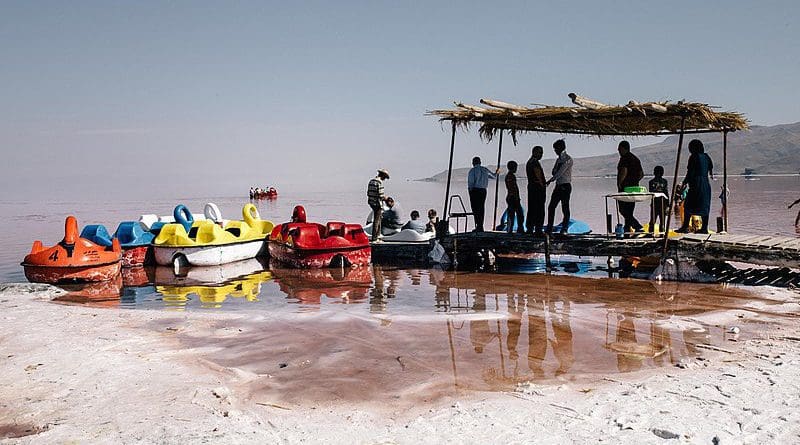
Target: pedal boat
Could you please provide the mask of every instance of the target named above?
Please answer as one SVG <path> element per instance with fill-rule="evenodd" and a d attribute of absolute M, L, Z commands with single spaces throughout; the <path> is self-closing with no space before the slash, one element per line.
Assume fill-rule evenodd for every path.
<path fill-rule="evenodd" d="M 371 264 L 371 252 L 369 239 L 360 224 L 347 224 L 343 222 L 329 222 L 325 225 L 306 222 L 305 217 L 305 210 L 300 206 L 296 206 L 294 214 L 302 217 L 293 217 L 294 222 L 280 224 L 273 229 L 269 237 L 268 247 L 271 258 L 290 266 L 298 268 L 314 268 L 360 266 Z"/>
<path fill-rule="evenodd" d="M 49 248 L 45 248 L 40 240 L 34 242 L 30 252 L 24 259 L 22 263 L 26 277 L 30 282 L 47 283 L 95 282 L 106 281 L 114 278 L 120 273 L 122 250 L 118 241 L 114 240 L 111 245 L 107 247 L 98 245 L 87 239 L 79 237 L 78 224 L 75 216 L 67 216 L 65 223 L 65 235 L 61 242 Z"/>
<path fill-rule="evenodd" d="M 266 253 L 265 240 L 274 227 L 272 222 L 261 219 L 254 204 L 246 204 L 243 209 L 243 221 L 229 221 L 222 226 L 210 220 L 194 221 L 191 214 L 185 206 L 179 205 L 175 210 L 176 223 L 164 225 L 153 242 L 155 260 L 158 265 L 171 265 L 175 268 L 190 266 L 214 266 L 257 257 Z"/>
<path fill-rule="evenodd" d="M 139 222 L 135 221 L 126 221 L 120 223 L 113 235 L 111 237 L 104 225 L 89 225 L 85 226 L 81 233 L 81 237 L 90 240 L 96 244 L 107 247 L 112 245 L 114 239 L 118 240 L 122 250 L 122 268 L 137 267 L 154 264 L 152 242 L 156 235 L 149 230 L 145 230 Z"/>
<path fill-rule="evenodd" d="M 148 214 L 140 215 L 138 223 L 139 222 L 146 231 L 150 231 L 157 236 L 161 228 L 162 227 L 167 224 L 176 222 L 175 214 L 174 211 L 172 215 L 160 216 L 153 214 Z M 203 215 L 192 215 L 193 220 L 202 220 L 207 219 L 219 224 L 224 225 L 227 221 L 222 219 L 221 212 L 215 203 L 207 203 L 204 207 Z"/>

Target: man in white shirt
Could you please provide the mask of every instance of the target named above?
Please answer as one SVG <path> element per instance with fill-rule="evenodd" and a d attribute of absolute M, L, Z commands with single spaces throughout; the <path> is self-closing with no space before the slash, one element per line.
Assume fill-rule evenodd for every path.
<path fill-rule="evenodd" d="M 568 229 L 570 214 L 569 202 L 572 189 L 571 184 L 571 180 L 573 161 L 571 157 L 566 153 L 566 146 L 564 139 L 560 139 L 553 143 L 554 152 L 558 156 L 552 170 L 552 178 L 546 182 L 546 186 L 555 181 L 556 185 L 551 195 L 550 202 L 548 206 L 548 223 L 546 233 L 552 233 L 556 207 L 560 202 L 562 207 L 563 219 L 560 232 L 565 235 Z"/>
<path fill-rule="evenodd" d="M 468 188 L 470 203 L 475 222 L 475 232 L 484 232 L 485 199 L 486 201 L 488 183 L 489 179 L 495 179 L 497 171 L 493 173 L 487 168 L 482 166 L 480 157 L 475 156 L 472 161 L 473 166 L 470 170 L 468 176 Z"/>

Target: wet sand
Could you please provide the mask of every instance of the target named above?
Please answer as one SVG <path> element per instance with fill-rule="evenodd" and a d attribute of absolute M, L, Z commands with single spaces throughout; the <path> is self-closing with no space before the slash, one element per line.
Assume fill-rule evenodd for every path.
<path fill-rule="evenodd" d="M 445 443 L 653 442 L 673 438 L 692 443 L 732 443 L 797 442 L 800 438 L 800 339 L 796 333 L 800 296 L 792 291 L 759 287 L 758 292 L 698 285 L 695 297 L 684 288 L 673 294 L 673 284 L 616 281 L 644 295 L 639 301 L 621 303 L 610 280 L 552 278 L 550 282 L 520 288 L 519 281 L 499 274 L 489 286 L 494 294 L 482 297 L 481 282 L 469 282 L 470 295 L 457 295 L 459 287 L 443 282 L 437 302 L 451 306 L 451 315 L 402 317 L 383 313 L 303 312 L 294 314 L 203 312 L 129 311 L 50 303 L 61 292 L 39 285 L 12 286 L 0 290 L 2 370 L 0 380 L 0 437 L 12 443 L 108 442 L 227 443 Z M 581 308 L 605 304 L 609 324 Z M 482 304 L 494 305 L 495 294 L 507 314 L 475 311 Z M 453 306 L 468 297 L 463 313 L 452 313 Z M 443 277 L 443 281 L 469 279 L 456 274 Z M 727 333 L 733 325 L 742 331 L 737 335 Z M 380 305 L 380 299 L 372 295 L 369 304 Z"/>

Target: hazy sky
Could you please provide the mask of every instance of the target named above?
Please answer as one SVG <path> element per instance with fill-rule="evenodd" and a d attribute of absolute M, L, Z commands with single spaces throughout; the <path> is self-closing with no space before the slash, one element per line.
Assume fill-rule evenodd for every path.
<path fill-rule="evenodd" d="M 0 76 L 0 185 L 5 193 L 38 195 L 42 189 L 105 193 L 110 185 L 146 182 L 145 190 L 162 187 L 173 192 L 235 192 L 255 184 L 365 182 L 380 165 L 391 169 L 394 178 L 429 176 L 446 167 L 449 135 L 434 118 L 422 116 L 426 110 L 451 106 L 454 99 L 475 104 L 482 96 L 517 103 L 568 104 L 567 92 L 574 92 L 609 103 L 666 99 L 700 101 L 743 112 L 757 125 L 800 121 L 800 26 L 800 1 L 711 1 L 627 2 L 492 2 L 241 2 L 5 1 L 0 4 Z M 466 165 L 475 153 L 492 159 L 496 144 L 484 145 L 473 133 L 458 135 L 457 164 Z M 577 156 L 615 152 L 613 140 L 580 139 L 570 142 L 570 151 Z M 532 143 L 550 144 L 556 136 L 524 136 L 520 148 L 508 148 L 509 156 L 524 160 Z"/>

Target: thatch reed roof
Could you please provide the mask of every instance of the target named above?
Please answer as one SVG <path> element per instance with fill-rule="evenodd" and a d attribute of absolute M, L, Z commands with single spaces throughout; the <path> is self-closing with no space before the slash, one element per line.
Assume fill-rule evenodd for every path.
<path fill-rule="evenodd" d="M 531 108 L 488 99 L 480 99 L 482 106 L 474 106 L 455 102 L 456 109 L 428 111 L 427 115 L 438 116 L 441 121 L 451 121 L 462 128 L 478 123 L 480 135 L 489 141 L 498 131 L 509 130 L 514 138 L 518 132 L 533 132 L 594 135 L 601 136 L 636 136 L 678 134 L 681 130 L 681 120 L 684 119 L 684 133 L 718 132 L 742 130 L 749 128 L 746 120 L 741 113 L 714 111 L 713 107 L 706 104 L 680 101 L 676 103 L 662 102 L 639 103 L 632 101 L 625 105 L 607 105 L 570 93 L 569 97 L 576 106 L 550 106 L 535 104 Z"/>

